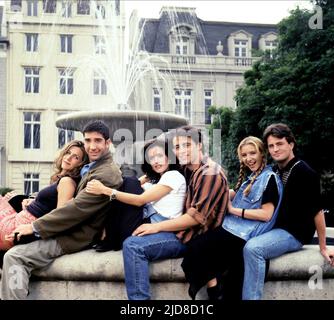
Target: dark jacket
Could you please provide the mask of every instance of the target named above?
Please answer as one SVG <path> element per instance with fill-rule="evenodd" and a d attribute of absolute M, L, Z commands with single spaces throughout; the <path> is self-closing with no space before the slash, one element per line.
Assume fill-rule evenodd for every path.
<path fill-rule="evenodd" d="M 288 176 L 286 184 L 284 185 L 283 196 L 277 220 L 273 228 L 281 228 L 287 231 L 303 244 L 308 244 L 312 241 L 315 231 L 315 227 L 314 218 L 322 208 L 321 198 L 320 179 L 318 174 L 305 162 L 294 157 L 283 170 L 280 170 L 276 167 L 278 173 L 284 180 L 284 171 Z"/>

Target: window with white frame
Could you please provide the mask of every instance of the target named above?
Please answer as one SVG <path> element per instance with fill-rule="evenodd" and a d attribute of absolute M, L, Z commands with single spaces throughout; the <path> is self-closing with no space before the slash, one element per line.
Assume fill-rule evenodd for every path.
<path fill-rule="evenodd" d="M 264 45 L 265 43 L 265 50 L 270 52 L 270 56 L 272 59 L 273 55 L 273 50 L 275 50 L 276 49 L 278 45 L 278 41 L 276 40 L 270 41 L 272 40 L 265 40 Z"/>
<path fill-rule="evenodd" d="M 59 149 L 63 148 L 65 144 L 69 143 L 70 141 L 74 140 L 74 132 L 75 131 L 61 128 L 58 128 L 58 147 Z M 66 114 L 67 113 L 58 113 L 58 117 L 59 116 Z"/>
<path fill-rule="evenodd" d="M 72 43 L 73 35 L 60 35 L 60 48 L 62 53 L 72 53 Z"/>
<path fill-rule="evenodd" d="M 213 99 L 213 90 L 204 90 L 204 100 L 205 118 L 205 124 L 211 124 L 211 116 L 209 113 L 209 109 L 212 105 Z"/>
<path fill-rule="evenodd" d="M 247 57 L 248 40 L 234 40 L 235 48 L 234 46 L 235 52 L 235 57 Z"/>
<path fill-rule="evenodd" d="M 102 36 L 94 36 L 95 48 L 95 53 L 98 54 L 104 54 L 106 53 L 106 49 L 105 38 Z"/>
<path fill-rule="evenodd" d="M 59 90 L 60 94 L 63 94 L 68 95 L 73 94 L 74 79 L 73 78 L 74 73 L 74 69 L 70 68 L 60 68 L 58 69 L 59 75 Z"/>
<path fill-rule="evenodd" d="M 161 89 L 159 88 L 153 88 L 153 110 L 156 112 L 160 112 L 161 110 Z"/>
<path fill-rule="evenodd" d="M 188 119 L 192 118 L 191 117 L 192 94 L 192 89 L 176 89 L 174 90 L 175 96 L 175 113 L 184 117 Z"/>
<path fill-rule="evenodd" d="M 54 0 L 43 0 L 43 11 L 46 13 L 56 13 L 56 2 L 58 1 Z"/>
<path fill-rule="evenodd" d="M 40 139 L 41 113 L 39 112 L 25 112 L 23 113 L 24 121 L 24 148 L 27 149 L 39 149 L 40 147 Z"/>
<path fill-rule="evenodd" d="M 181 108 L 182 102 L 181 98 L 182 90 L 175 89 L 175 114 L 180 115 L 181 113 Z"/>
<path fill-rule="evenodd" d="M 90 13 L 90 0 L 78 0 L 77 5 L 77 14 L 80 15 L 89 15 Z"/>
<path fill-rule="evenodd" d="M 22 0 L 11 0 L 10 3 L 10 7 L 11 11 L 16 12 L 17 12 L 21 11 L 22 5 Z"/>
<path fill-rule="evenodd" d="M 25 93 L 39 93 L 39 84 L 40 86 L 39 80 L 39 76 L 40 68 L 38 67 L 24 67 L 25 77 Z"/>
<path fill-rule="evenodd" d="M 106 15 L 106 11 L 104 6 L 100 4 L 98 4 L 96 5 L 95 18 L 98 19 L 105 19 Z"/>
<path fill-rule="evenodd" d="M 189 38 L 187 37 L 179 37 L 176 42 L 176 54 L 179 55 L 185 55 L 189 54 Z"/>
<path fill-rule="evenodd" d="M 94 72 L 93 87 L 93 91 L 94 95 L 106 95 L 107 93 L 107 87 L 105 78 L 98 73 L 96 72 Z"/>
<path fill-rule="evenodd" d="M 38 49 L 38 34 L 34 33 L 27 33 L 25 34 L 26 38 L 26 51 L 29 52 L 36 52 Z"/>
<path fill-rule="evenodd" d="M 62 2 L 61 13 L 62 17 L 69 18 L 72 16 L 72 0 L 63 0 Z"/>
<path fill-rule="evenodd" d="M 271 51 L 277 48 L 278 43 L 275 39 L 275 41 L 265 40 L 265 50 L 269 50 Z"/>
<path fill-rule="evenodd" d="M 38 0 L 27 0 L 27 15 L 30 16 L 37 16 L 38 12 Z"/>
<path fill-rule="evenodd" d="M 24 180 L 24 193 L 25 195 L 29 195 L 31 194 L 39 191 L 39 173 L 24 173 L 23 182 Z"/>

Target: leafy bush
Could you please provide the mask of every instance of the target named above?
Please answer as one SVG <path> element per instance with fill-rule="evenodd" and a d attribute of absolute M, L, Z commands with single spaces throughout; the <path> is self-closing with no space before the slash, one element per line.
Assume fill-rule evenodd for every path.
<path fill-rule="evenodd" d="M 0 195 L 3 196 L 7 193 L 11 191 L 13 191 L 13 189 L 5 187 L 1 188 L 0 189 Z"/>

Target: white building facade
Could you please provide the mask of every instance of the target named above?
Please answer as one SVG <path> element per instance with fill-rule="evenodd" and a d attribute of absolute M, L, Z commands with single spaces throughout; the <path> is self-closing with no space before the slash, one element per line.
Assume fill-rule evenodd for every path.
<path fill-rule="evenodd" d="M 9 44 L 8 40 L 6 36 L 6 27 L 3 19 L 4 15 L 3 7 L 0 7 L 0 112 L 2 119 L 0 122 L 0 187 L 5 187 L 6 171 L 6 125 L 6 120 L 5 122 L 6 114 L 6 108 L 7 70 L 7 53 Z"/>
<path fill-rule="evenodd" d="M 82 137 L 80 133 L 56 128 L 55 121 L 60 115 L 75 111 L 107 109 L 119 102 L 114 96 L 120 95 L 116 76 L 113 72 L 124 56 L 123 51 L 125 16 L 122 1 L 116 0 L 95 1 L 83 0 L 13 0 L 5 2 L 5 23 L 7 48 L 0 51 L 0 63 L 7 65 L 0 76 L 6 78 L 6 86 L 0 86 L 5 98 L 0 93 L 0 106 L 6 110 L 1 129 L 0 142 L 2 162 L 1 166 L 3 185 L 25 194 L 33 193 L 48 185 L 53 163 L 59 149 L 69 140 Z M 220 106 L 237 107 L 234 98 L 236 90 L 243 85 L 243 73 L 248 70 L 256 59 L 252 55 L 253 49 L 273 49 L 277 44 L 276 26 L 252 24 L 204 21 L 198 18 L 193 8 L 179 8 L 171 14 L 170 8 L 162 8 L 160 19 L 149 19 L 139 28 L 143 35 L 140 48 L 144 53 L 156 58 L 154 64 L 163 76 L 157 79 L 148 74 L 137 83 L 129 101 L 132 109 L 171 113 L 187 117 L 192 125 L 203 127 L 210 122 L 209 106 Z M 118 55 L 117 60 L 112 53 L 116 50 Z"/>
<path fill-rule="evenodd" d="M 204 21 L 198 18 L 194 8 L 178 8 L 162 7 L 159 19 L 148 19 L 142 24 L 143 32 L 142 49 L 159 58 L 155 64 L 162 75 L 158 81 L 152 77 L 148 76 L 138 84 L 133 101 L 136 109 L 158 111 L 176 114 L 186 117 L 192 125 L 203 127 L 211 121 L 208 110 L 210 106 L 237 108 L 235 96 L 237 89 L 243 85 L 243 75 L 258 58 L 253 56 L 254 51 L 273 50 L 277 45 L 276 25 Z"/>
<path fill-rule="evenodd" d="M 5 2 L 7 35 L 10 46 L 7 52 L 6 125 L 6 178 L 5 185 L 25 194 L 33 193 L 48 185 L 53 168 L 52 164 L 59 150 L 65 143 L 74 138 L 82 139 L 82 134 L 57 128 L 54 123 L 60 115 L 70 112 L 105 107 L 110 104 L 110 90 L 100 72 L 100 66 L 107 61 L 105 42 L 110 40 L 108 36 L 114 18 L 123 19 L 120 15 L 122 2 L 118 1 L 56 0 L 14 0 Z"/>

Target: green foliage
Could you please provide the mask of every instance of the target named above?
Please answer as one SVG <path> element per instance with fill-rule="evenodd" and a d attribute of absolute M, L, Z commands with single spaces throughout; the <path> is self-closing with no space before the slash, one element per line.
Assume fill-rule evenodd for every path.
<path fill-rule="evenodd" d="M 224 108 L 216 109 L 215 118 L 211 128 L 222 128 L 222 160 L 229 173 L 229 180 L 233 184 L 236 178 L 238 169 L 238 162 L 236 158 L 236 148 L 241 139 L 249 135 L 261 137 L 265 127 L 274 122 L 283 122 L 289 125 L 296 136 L 298 148 L 296 153 L 305 160 L 325 178 L 334 173 L 334 164 L 331 158 L 331 154 L 334 149 L 334 7 L 334 1 L 320 0 L 313 2 L 323 7 L 323 29 L 309 29 L 308 24 L 309 18 L 315 13 L 297 9 L 291 12 L 289 16 L 278 24 L 279 40 L 277 51 L 272 60 L 265 56 L 253 65 L 252 69 L 244 74 L 245 86 L 237 90 L 236 99 L 239 105 L 236 111 L 228 113 Z M 322 184 L 324 195 L 331 194 L 332 203 L 328 206 L 333 207 L 334 184 L 326 182 Z"/>
<path fill-rule="evenodd" d="M 5 187 L 1 188 L 0 189 L 0 195 L 3 196 L 7 193 L 11 191 L 13 191 L 13 189 Z"/>
<path fill-rule="evenodd" d="M 212 148 L 216 147 L 212 140 L 213 134 L 213 129 L 220 129 L 221 147 L 220 145 L 222 151 L 221 156 L 222 163 L 224 167 L 228 174 L 234 175 L 234 173 L 238 168 L 238 161 L 235 150 L 235 141 L 234 136 L 231 136 L 230 133 L 232 131 L 231 126 L 235 119 L 235 112 L 231 109 L 227 107 L 215 108 L 217 107 L 211 107 L 208 112 L 213 115 L 213 119 L 212 123 L 209 128 L 210 140 L 210 147 L 211 145 L 210 156 L 213 152 Z"/>
<path fill-rule="evenodd" d="M 254 57 L 259 57 L 263 56 L 264 52 L 265 51 L 258 49 L 254 49 L 254 47 L 251 51 L 251 56 Z"/>

